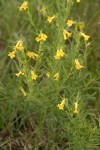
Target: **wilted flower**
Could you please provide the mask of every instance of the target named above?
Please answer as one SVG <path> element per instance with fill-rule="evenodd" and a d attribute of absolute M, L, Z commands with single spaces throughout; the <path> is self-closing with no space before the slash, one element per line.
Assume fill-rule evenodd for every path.
<path fill-rule="evenodd" d="M 40 10 L 41 13 L 44 17 L 46 14 L 46 7 L 44 5 Z"/>
<path fill-rule="evenodd" d="M 85 25 L 85 23 L 83 22 L 79 22 L 78 26 L 79 26 L 80 31 L 82 31 L 84 29 Z"/>

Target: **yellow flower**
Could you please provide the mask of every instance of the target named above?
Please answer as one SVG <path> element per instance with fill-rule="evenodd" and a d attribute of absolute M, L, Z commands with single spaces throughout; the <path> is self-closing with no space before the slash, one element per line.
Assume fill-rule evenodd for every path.
<path fill-rule="evenodd" d="M 75 25 L 75 21 L 71 20 L 68 20 L 67 23 L 67 24 L 70 28 L 74 23 Z"/>
<path fill-rule="evenodd" d="M 60 50 L 57 50 L 56 55 L 54 57 L 55 59 L 59 59 L 65 55 L 65 54 L 62 49 L 58 49 Z"/>
<path fill-rule="evenodd" d="M 44 17 L 46 14 L 46 7 L 44 5 L 40 10 L 41 13 Z"/>
<path fill-rule="evenodd" d="M 20 39 L 14 47 L 15 52 L 17 50 L 23 51 L 24 50 L 23 41 L 21 40 Z"/>
<path fill-rule="evenodd" d="M 53 76 L 54 78 L 54 80 L 59 80 L 59 73 L 57 73 Z"/>
<path fill-rule="evenodd" d="M 30 58 L 34 58 L 35 59 L 39 57 L 39 55 L 35 53 L 31 52 L 27 52 L 27 56 Z"/>
<path fill-rule="evenodd" d="M 60 104 L 59 104 L 56 106 L 60 109 L 58 110 L 64 110 L 65 100 L 66 99 L 63 99 Z"/>
<path fill-rule="evenodd" d="M 78 26 L 79 26 L 80 31 L 82 31 L 84 29 L 85 25 L 85 23 L 83 22 L 79 22 Z"/>
<path fill-rule="evenodd" d="M 85 39 L 83 40 L 88 41 L 90 37 L 90 35 L 86 35 L 82 32 L 79 34 Z"/>
<path fill-rule="evenodd" d="M 47 20 L 49 23 L 50 24 L 51 24 L 53 20 L 56 16 L 54 15 L 55 16 L 50 16 L 52 17 L 48 16 Z"/>
<path fill-rule="evenodd" d="M 27 94 L 23 88 L 21 88 L 21 92 L 23 93 L 23 96 L 27 96 Z"/>
<path fill-rule="evenodd" d="M 46 72 L 46 75 L 49 79 L 50 75 L 50 72 Z"/>
<path fill-rule="evenodd" d="M 80 0 L 76 0 L 77 3 L 80 3 Z"/>
<path fill-rule="evenodd" d="M 38 76 L 32 71 L 31 72 L 31 78 L 34 80 L 36 80 Z"/>
<path fill-rule="evenodd" d="M 40 33 L 36 39 L 37 42 L 44 41 L 46 41 L 47 37 L 47 35 L 42 33 Z"/>
<path fill-rule="evenodd" d="M 24 72 L 23 71 L 19 71 L 19 72 L 15 74 L 18 78 L 20 75 L 24 75 Z"/>
<path fill-rule="evenodd" d="M 74 104 L 75 106 L 74 113 L 77 113 L 75 114 L 79 113 L 78 108 L 78 103 L 76 101 Z"/>
<path fill-rule="evenodd" d="M 12 59 L 13 58 L 15 57 L 15 51 L 11 51 L 13 52 L 9 52 L 8 56 Z"/>
<path fill-rule="evenodd" d="M 64 40 L 66 40 L 72 36 L 72 33 L 71 33 L 64 29 L 63 32 Z"/>
<path fill-rule="evenodd" d="M 100 24 L 100 21 L 98 21 L 97 24 Z"/>
<path fill-rule="evenodd" d="M 75 59 L 75 67 L 78 71 L 79 70 L 85 66 L 80 65 L 79 61 L 77 60 L 79 59 Z"/>
<path fill-rule="evenodd" d="M 19 11 L 22 11 L 28 9 L 28 2 L 26 0 L 25 3 L 24 1 L 20 7 L 19 6 Z"/>

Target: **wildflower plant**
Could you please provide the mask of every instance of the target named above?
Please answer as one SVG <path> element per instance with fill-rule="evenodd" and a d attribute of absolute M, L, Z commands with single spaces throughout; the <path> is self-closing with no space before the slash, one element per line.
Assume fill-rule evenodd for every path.
<path fill-rule="evenodd" d="M 96 124 L 94 125 L 91 118 L 91 110 L 86 106 L 88 102 L 94 99 L 94 95 L 88 92 L 88 83 L 92 82 L 93 78 L 88 70 L 87 65 L 87 58 L 89 47 L 91 41 L 89 33 L 86 32 L 85 27 L 76 17 L 72 19 L 71 12 L 72 8 L 76 5 L 80 5 L 81 1 L 79 0 L 64 0 L 62 3 L 62 0 L 54 1 L 46 0 L 42 2 L 41 0 L 35 2 L 29 1 L 25 1 L 17 7 L 20 14 L 22 20 L 25 16 L 30 28 L 30 29 L 28 34 L 21 33 L 24 36 L 15 41 L 16 45 L 12 45 L 12 50 L 8 53 L 9 59 L 13 60 L 16 67 L 16 71 L 14 74 L 18 88 L 18 94 L 16 95 L 25 105 L 30 111 L 35 113 L 37 117 L 36 120 L 37 126 L 36 137 L 33 141 L 33 149 L 39 149 L 39 141 L 43 134 L 47 137 L 47 141 L 44 141 L 43 145 L 42 145 L 44 149 L 67 149 L 71 150 L 73 149 L 78 150 L 82 149 L 85 150 L 95 149 L 99 150 L 99 140 L 100 136 L 99 131 L 100 131 Z M 45 131 L 44 127 L 47 127 L 48 131 Z M 51 136 L 51 131 L 55 133 Z M 30 35 L 31 38 L 26 37 Z M 63 133 L 62 137 L 59 135 Z M 56 138 L 58 136 L 60 140 Z M 52 141 L 54 142 L 52 145 Z"/>

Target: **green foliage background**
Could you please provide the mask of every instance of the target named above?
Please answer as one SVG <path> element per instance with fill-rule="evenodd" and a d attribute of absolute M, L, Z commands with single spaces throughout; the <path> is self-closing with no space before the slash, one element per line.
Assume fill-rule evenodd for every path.
<path fill-rule="evenodd" d="M 61 81 L 57 84 L 51 80 L 47 80 L 43 79 L 38 85 L 31 84 L 29 87 L 29 101 L 21 95 L 20 88 L 22 85 L 22 80 L 18 80 L 15 75 L 17 71 L 16 66 L 14 62 L 8 58 L 8 53 L 15 44 L 19 37 L 22 37 L 26 43 L 26 47 L 28 44 L 28 49 L 37 48 L 37 46 L 34 40 L 37 35 L 34 31 L 35 30 L 34 25 L 30 23 L 30 18 L 27 17 L 25 13 L 21 14 L 18 11 L 18 6 L 24 1 L 10 0 L 11 1 L 4 0 L 0 0 L 0 68 L 0 148 L 5 150 L 8 149 L 20 148 L 30 150 L 36 150 L 41 149 L 50 150 L 67 150 L 99 150 L 100 148 L 100 81 L 100 46 L 99 42 L 100 30 L 100 24 L 97 23 L 100 19 L 99 20 L 100 14 L 100 4 L 99 0 L 86 0 L 82 1 L 79 5 L 75 4 L 70 13 L 68 13 L 66 18 L 70 17 L 74 20 L 84 21 L 86 26 L 85 27 L 85 32 L 91 35 L 91 45 L 86 54 L 85 63 L 84 65 L 88 67 L 82 71 L 77 80 L 78 72 L 68 80 L 67 79 L 63 80 L 66 76 L 65 71 L 66 65 L 64 66 L 65 61 L 60 63 L 58 68 L 54 61 L 47 57 L 50 53 L 50 43 L 52 43 L 52 55 L 54 55 L 53 50 L 60 41 L 59 36 L 56 37 L 55 29 L 51 28 L 48 30 L 45 23 L 43 27 L 44 18 L 37 19 L 38 16 L 36 6 L 39 4 L 41 7 L 43 3 L 38 0 L 34 2 L 30 0 L 31 6 L 34 5 L 30 10 L 32 14 L 35 21 L 36 26 L 36 30 L 44 28 L 44 31 L 48 33 L 48 35 L 52 37 L 52 35 L 57 38 L 53 44 L 53 40 L 46 42 L 48 49 L 48 54 L 46 51 L 42 59 L 39 68 L 42 73 L 42 78 L 44 74 L 44 70 L 48 69 L 47 63 L 49 60 L 49 64 L 51 67 L 49 71 L 53 70 L 55 74 L 57 70 L 63 68 L 61 72 Z M 69 100 L 70 107 L 72 107 L 73 100 L 77 98 L 81 100 L 80 104 L 81 114 L 78 116 L 74 116 L 71 114 L 67 114 L 63 111 L 58 110 L 56 106 L 60 102 L 60 97 L 67 97 Z M 51 15 L 57 11 L 61 11 L 60 19 L 62 19 L 62 22 L 59 22 L 63 28 L 63 20 L 64 10 L 60 10 L 60 5 L 64 5 L 61 0 L 49 0 L 45 1 L 42 2 L 48 6 L 50 10 Z M 71 67 L 70 61 L 78 56 L 79 52 L 73 52 L 68 51 L 68 63 Z M 72 41 L 72 48 L 74 48 L 74 41 Z M 80 57 L 82 61 L 82 54 Z M 52 66 L 54 67 L 52 70 Z M 70 70 L 70 66 L 68 69 Z"/>

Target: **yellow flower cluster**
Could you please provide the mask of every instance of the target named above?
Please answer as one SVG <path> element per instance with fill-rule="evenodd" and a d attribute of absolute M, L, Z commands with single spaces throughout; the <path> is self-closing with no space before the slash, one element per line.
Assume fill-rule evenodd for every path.
<path fill-rule="evenodd" d="M 64 110 L 65 103 L 65 99 L 63 99 L 60 104 L 57 104 L 58 109 L 60 110 Z M 79 113 L 78 107 L 78 103 L 76 101 L 74 104 L 74 113 L 77 114 Z"/>
<path fill-rule="evenodd" d="M 11 53 L 10 51 L 8 55 L 11 59 L 15 57 L 16 50 L 23 51 L 24 50 L 23 41 L 21 40 L 20 39 L 14 47 L 14 49 Z"/>
<path fill-rule="evenodd" d="M 65 55 L 65 54 L 62 49 L 58 49 L 60 50 L 57 50 L 56 55 L 54 57 L 55 59 L 59 59 Z"/>
<path fill-rule="evenodd" d="M 28 2 L 26 0 L 25 3 L 24 1 L 20 7 L 19 6 L 19 11 L 23 11 L 27 9 L 28 9 Z"/>
<path fill-rule="evenodd" d="M 39 76 L 35 74 L 34 71 L 31 71 L 31 76 L 32 80 L 36 80 L 38 77 Z M 16 77 L 18 77 L 25 74 L 24 71 L 20 71 L 14 75 L 18 76 Z M 22 89 L 20 90 L 24 93 L 22 90 Z"/>
<path fill-rule="evenodd" d="M 60 110 L 64 110 L 65 100 L 66 99 L 63 99 L 60 104 L 57 105 L 58 109 Z"/>
<path fill-rule="evenodd" d="M 44 41 L 46 41 L 47 37 L 47 35 L 42 33 L 40 33 L 36 39 L 37 42 Z"/>
<path fill-rule="evenodd" d="M 59 80 L 59 72 L 58 72 L 54 74 L 53 79 L 57 81 Z M 45 74 L 48 79 L 50 76 L 50 72 L 46 72 L 46 74 Z"/>
<path fill-rule="evenodd" d="M 20 39 L 14 47 L 14 51 L 10 52 L 9 53 L 8 55 L 11 59 L 15 57 L 15 54 L 17 50 L 21 51 L 25 50 L 24 49 L 23 41 L 21 40 Z M 59 49 L 58 49 L 54 57 L 54 59 L 58 60 L 63 57 L 64 57 L 65 54 L 63 50 L 61 48 Z M 41 33 L 35 38 L 36 42 L 47 41 L 45 40 L 49 37 L 46 35 L 47 34 Z M 64 29 L 62 35 L 63 33 L 63 37 L 65 41 L 66 40 L 72 37 L 72 33 Z M 35 59 L 39 58 L 39 55 L 33 52 L 28 51 L 27 54 L 28 57 L 31 58 Z M 19 11 L 23 11 L 28 9 L 29 8 L 28 6 L 28 2 L 26 1 L 19 7 Z M 83 68 L 85 67 L 81 65 L 78 59 L 75 59 L 74 64 L 75 62 L 75 67 L 78 71 L 79 70 Z M 60 104 L 57 105 L 58 109 L 60 110 L 64 110 L 65 103 L 65 99 L 63 99 Z M 32 81 L 33 80 L 37 80 L 38 76 L 34 71 L 30 71 Z M 56 17 L 55 15 L 51 16 L 48 16 L 47 20 L 50 25 Z M 90 35 L 86 35 L 82 32 L 79 34 L 85 39 L 83 40 L 88 41 L 90 37 Z M 67 26 L 69 27 L 73 26 L 76 22 L 72 20 L 68 20 L 67 22 Z M 75 114 L 79 113 L 78 108 L 78 104 L 76 101 L 74 104 L 75 108 L 74 106 L 74 112 Z M 58 72 L 53 75 L 53 79 L 57 81 L 59 80 L 59 72 Z M 46 13 L 46 8 L 44 5 L 43 7 L 40 11 L 44 16 Z M 20 71 L 15 75 L 18 77 L 25 74 L 24 71 Z M 80 31 L 83 30 L 84 26 L 84 24 L 79 24 Z M 21 88 L 21 90 L 24 96 L 26 96 L 27 95 L 23 88 Z M 46 74 L 45 74 L 48 79 L 50 76 L 50 72 L 46 72 Z M 76 0 L 77 3 L 80 3 L 80 0 Z"/>

